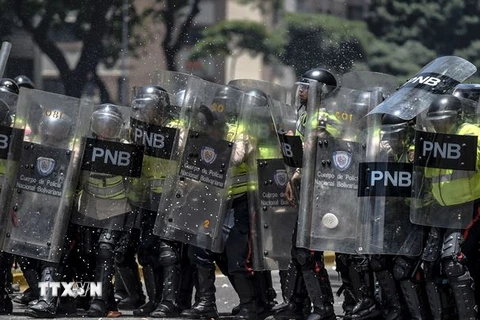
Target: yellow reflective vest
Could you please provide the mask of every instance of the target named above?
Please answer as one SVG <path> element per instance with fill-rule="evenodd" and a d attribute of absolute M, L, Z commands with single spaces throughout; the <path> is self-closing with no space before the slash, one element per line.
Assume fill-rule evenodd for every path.
<path fill-rule="evenodd" d="M 469 171 L 448 169 L 428 168 L 425 169 L 425 176 L 431 179 L 432 192 L 433 196 L 438 203 L 443 206 L 450 206 L 465 203 L 480 198 L 480 128 L 471 124 L 464 123 L 456 130 L 455 134 L 460 135 L 470 135 L 477 136 L 478 142 L 476 156 L 476 172 Z"/>

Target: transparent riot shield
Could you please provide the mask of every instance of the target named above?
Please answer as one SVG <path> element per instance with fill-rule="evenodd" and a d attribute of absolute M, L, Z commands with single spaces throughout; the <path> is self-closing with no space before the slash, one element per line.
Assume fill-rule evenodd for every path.
<path fill-rule="evenodd" d="M 462 58 L 454 56 L 446 56 L 435 59 L 428 64 L 394 93 L 393 95 L 369 113 L 391 114 L 406 120 L 410 120 L 414 118 L 428 107 L 435 97 L 440 94 L 452 93 L 457 84 L 467 79 L 476 72 L 476 67 L 468 61 Z"/>
<path fill-rule="evenodd" d="M 478 198 L 480 198 L 478 166 L 479 157 L 480 133 L 478 124 L 470 123 L 472 119 L 479 118 L 477 114 L 466 114 L 465 109 L 478 114 L 478 108 L 472 108 L 472 100 L 457 98 L 461 104 L 459 113 L 449 110 L 430 113 L 426 111 L 417 117 L 417 129 L 415 137 L 415 153 L 413 173 L 413 181 L 410 217 L 413 223 L 423 225 L 456 229 L 465 229 L 477 215 Z"/>
<path fill-rule="evenodd" d="M 221 252 L 224 246 L 222 229 L 229 202 L 229 189 L 236 166 L 240 165 L 243 161 L 245 138 L 245 131 L 239 128 L 244 94 L 230 87 L 217 85 L 206 81 L 192 83 L 186 89 L 184 103 L 187 107 L 185 120 L 181 123 L 182 131 L 172 150 L 172 162 L 174 166 L 169 169 L 165 182 L 154 232 L 161 237 L 180 241 L 217 252 Z"/>
<path fill-rule="evenodd" d="M 306 122 L 306 128 L 304 144 L 304 159 L 301 178 L 301 193 L 299 207 L 297 246 L 319 251 L 333 251 L 347 253 L 356 253 L 359 235 L 361 217 L 357 198 L 358 180 L 358 164 L 363 161 L 365 153 L 365 132 L 366 128 L 365 117 L 371 104 L 371 93 L 367 91 L 360 91 L 347 88 L 331 88 L 319 87 L 317 83 L 310 81 Z"/>
<path fill-rule="evenodd" d="M 270 108 L 281 109 L 280 104 L 286 104 L 272 98 L 286 99 L 286 89 L 277 85 L 262 81 L 244 79 L 232 81 L 228 84 L 238 88 L 247 93 L 244 106 L 247 111 L 247 130 L 252 146 L 252 153 L 248 160 L 249 174 L 249 191 L 248 195 L 251 232 L 253 270 L 286 270 L 291 259 L 291 235 L 295 225 L 297 216 L 297 209 L 288 202 L 285 195 L 285 190 L 288 179 L 285 165 L 283 161 L 279 141 L 273 123 Z"/>
<path fill-rule="evenodd" d="M 421 245 L 423 237 L 423 229 L 419 226 L 410 222 L 410 202 L 412 182 L 414 130 L 413 123 L 406 122 L 388 126 L 381 126 L 381 115 L 373 115 L 368 117 L 370 125 L 368 130 L 365 162 L 360 163 L 359 170 L 359 185 L 358 194 L 360 198 L 360 203 L 362 222 L 359 236 L 358 252 L 364 254 L 395 254 L 415 256 L 420 254 L 422 249 Z M 377 105 L 381 100 L 382 92 L 373 92 L 373 105 Z"/>
<path fill-rule="evenodd" d="M 82 149 L 82 138 L 87 133 L 92 107 L 90 102 L 70 97 L 29 89 L 20 89 L 14 128 L 26 130 L 22 142 L 11 146 L 8 158 L 6 187 L 2 190 L 1 201 L 3 210 L 9 217 L 5 226 L 6 238 L 2 250 L 15 254 L 58 263 L 63 251 L 63 245 L 78 178 Z"/>
<path fill-rule="evenodd" d="M 199 80 L 198 78 L 175 72 L 166 72 L 162 77 L 162 83 L 134 88 L 133 92 L 130 121 L 130 138 L 133 143 L 144 147 L 144 153 L 141 176 L 129 179 L 128 197 L 132 205 L 157 213 L 163 188 L 164 180 L 171 164 L 172 153 L 179 137 L 179 128 L 184 126 L 184 122 L 188 120 L 184 106 L 186 88 L 192 83 Z"/>
<path fill-rule="evenodd" d="M 96 106 L 90 118 L 89 134 L 86 138 L 84 151 L 81 166 L 81 173 L 71 220 L 72 223 L 83 226 L 116 230 L 130 230 L 133 226 L 132 210 L 126 196 L 127 182 L 128 177 L 140 177 L 143 158 L 143 146 L 128 143 L 128 132 L 131 108 L 107 104 Z"/>
<path fill-rule="evenodd" d="M 6 188 L 6 171 L 8 163 L 7 159 L 9 154 L 11 144 L 18 145 L 22 143 L 23 137 L 23 130 L 19 129 L 13 128 L 13 118 L 16 110 L 16 106 L 18 95 L 8 92 L 0 91 L 0 191 Z M 5 226 L 9 217 L 4 211 L 0 211 L 0 225 Z M 3 242 L 5 238 L 5 228 L 1 228 L 3 229 L 0 233 L 0 250 L 3 246 Z M 15 138 L 15 140 L 11 139 Z"/>

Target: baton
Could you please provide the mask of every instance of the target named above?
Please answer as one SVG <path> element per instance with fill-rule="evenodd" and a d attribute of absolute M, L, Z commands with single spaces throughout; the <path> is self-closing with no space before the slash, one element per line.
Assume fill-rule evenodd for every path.
<path fill-rule="evenodd" d="M 0 51 L 0 78 L 2 78 L 4 73 L 7 61 L 10 53 L 11 47 L 12 46 L 11 43 L 4 41 L 2 44 Z"/>

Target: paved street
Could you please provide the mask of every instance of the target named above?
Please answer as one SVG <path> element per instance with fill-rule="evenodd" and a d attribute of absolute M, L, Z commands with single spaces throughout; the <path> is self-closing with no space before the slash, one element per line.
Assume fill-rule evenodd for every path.
<path fill-rule="evenodd" d="M 216 298 L 217 296 L 217 307 L 221 315 L 220 319 L 230 319 L 229 315 L 232 308 L 238 304 L 238 299 L 227 278 L 222 275 L 217 275 L 216 285 L 217 289 Z M 33 319 L 23 315 L 24 307 L 15 303 L 14 315 L 0 316 L 0 319 Z M 335 294 L 340 285 L 337 273 L 332 268 L 332 266 L 328 266 L 328 269 L 332 283 L 333 290 Z M 277 302 L 282 302 L 279 279 L 278 272 L 272 272 L 274 286 L 277 292 Z M 151 319 L 149 318 L 143 318 L 133 317 L 131 311 L 122 311 L 121 319 Z M 335 310 L 337 315 L 341 315 L 341 306 L 342 300 L 336 297 L 335 304 Z M 67 319 L 71 320 L 76 319 L 85 319 L 80 311 L 77 317 L 57 318 L 58 319 Z M 163 318 L 166 319 L 180 319 L 178 318 Z"/>

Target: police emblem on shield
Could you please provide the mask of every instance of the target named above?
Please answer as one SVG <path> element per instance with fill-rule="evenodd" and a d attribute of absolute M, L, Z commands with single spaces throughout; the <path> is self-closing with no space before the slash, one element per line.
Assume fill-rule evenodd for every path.
<path fill-rule="evenodd" d="M 211 164 L 216 160 L 217 154 L 215 150 L 213 148 L 204 146 L 201 150 L 201 160 L 207 164 Z"/>
<path fill-rule="evenodd" d="M 284 187 L 287 183 L 288 179 L 286 170 L 284 169 L 279 169 L 275 171 L 274 176 L 274 180 L 277 186 L 280 187 Z"/>
<path fill-rule="evenodd" d="M 333 161 L 335 168 L 336 168 L 341 171 L 344 171 L 348 169 L 352 161 L 352 153 L 351 153 L 344 151 L 337 151 L 333 152 Z"/>
<path fill-rule="evenodd" d="M 41 157 L 37 158 L 37 165 L 36 163 L 37 172 L 42 176 L 47 176 L 51 174 L 55 168 L 56 163 L 54 159 L 44 157 Z"/>

